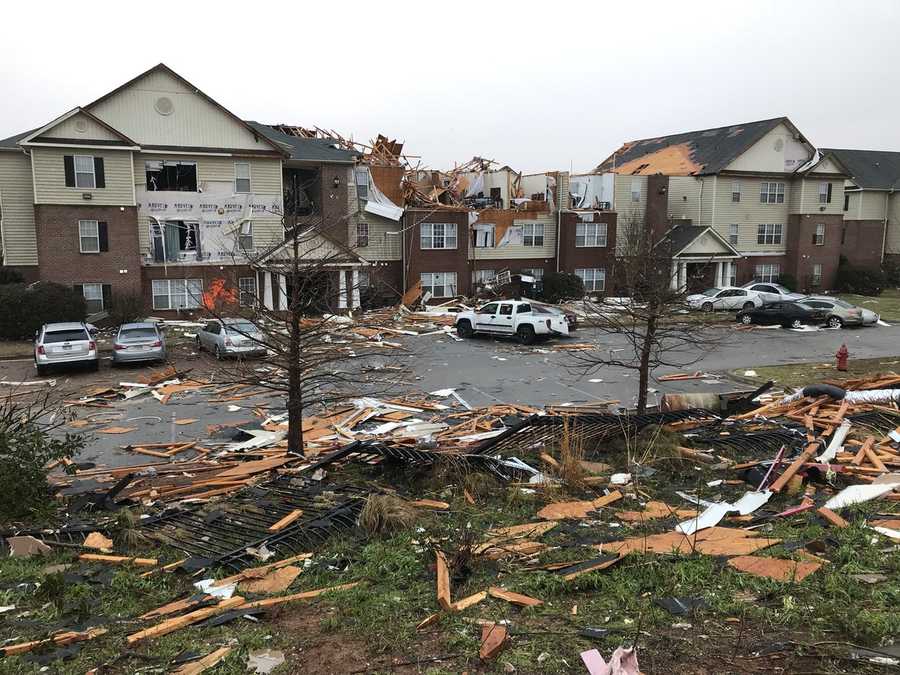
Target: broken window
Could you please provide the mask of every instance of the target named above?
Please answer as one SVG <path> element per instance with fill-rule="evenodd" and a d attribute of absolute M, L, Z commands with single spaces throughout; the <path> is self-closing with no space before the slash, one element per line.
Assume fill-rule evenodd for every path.
<path fill-rule="evenodd" d="M 145 161 L 146 181 L 146 189 L 150 191 L 177 191 L 196 192 L 198 188 L 196 162 L 191 162 L 160 160 Z"/>
<path fill-rule="evenodd" d="M 201 244 L 199 236 L 199 224 L 180 221 L 165 221 L 161 223 L 155 222 L 151 224 L 151 251 L 155 262 L 176 262 L 186 257 L 201 258 Z"/>
<path fill-rule="evenodd" d="M 245 251 L 252 250 L 253 248 L 252 221 L 243 221 L 238 231 L 237 241 L 239 249 Z"/>
<path fill-rule="evenodd" d="M 99 283 L 86 283 L 82 285 L 82 293 L 85 300 L 86 310 L 88 315 L 103 311 L 104 308 L 103 285 Z"/>
<path fill-rule="evenodd" d="M 285 169 L 283 176 L 285 215 L 297 217 L 309 216 L 317 214 L 320 206 L 319 196 L 321 192 L 321 175 L 318 169 L 292 169 Z"/>
<path fill-rule="evenodd" d="M 497 276 L 495 270 L 489 269 L 482 269 L 480 270 L 475 270 L 473 276 L 473 280 L 476 286 L 482 287 Z"/>
<path fill-rule="evenodd" d="M 495 246 L 495 224 L 480 223 L 473 226 L 473 245 L 477 248 L 491 248 Z"/>
<path fill-rule="evenodd" d="M 250 162 L 235 162 L 235 182 L 234 191 L 236 194 L 247 193 L 251 193 Z"/>

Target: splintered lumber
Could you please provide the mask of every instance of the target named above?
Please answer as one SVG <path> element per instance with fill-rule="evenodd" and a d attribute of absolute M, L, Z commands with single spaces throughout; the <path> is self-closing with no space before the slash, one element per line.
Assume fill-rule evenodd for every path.
<path fill-rule="evenodd" d="M 594 547 L 608 553 L 614 552 L 624 555 L 630 552 L 667 554 L 674 553 L 687 554 L 697 552 L 709 555 L 745 555 L 781 543 L 780 539 L 756 536 L 753 532 L 741 529 L 727 528 L 717 526 L 698 531 L 691 535 L 685 535 L 676 531 L 646 536 L 636 536 L 621 541 L 599 544 Z"/>
<path fill-rule="evenodd" d="M 202 608 L 181 616 L 167 620 L 144 630 L 128 635 L 126 639 L 128 646 L 142 640 L 165 635 L 230 609 L 240 607 L 246 600 L 240 596 L 233 596 L 211 607 Z"/>
<path fill-rule="evenodd" d="M 283 592 L 288 588 L 302 571 L 299 567 L 289 565 L 269 571 L 263 578 L 243 580 L 239 584 L 239 590 L 243 592 L 257 594 L 270 594 Z"/>
<path fill-rule="evenodd" d="M 416 630 L 421 630 L 438 622 L 441 617 L 441 613 L 433 613 L 427 617 L 416 626 Z"/>
<path fill-rule="evenodd" d="M 823 518 L 836 527 L 841 528 L 845 528 L 849 526 L 848 522 L 832 510 L 822 506 L 817 511 Z"/>
<path fill-rule="evenodd" d="M 269 571 L 293 564 L 293 563 L 309 559 L 313 555 L 310 553 L 302 553 L 274 563 L 253 568 L 246 569 L 234 575 L 218 580 L 211 585 L 211 587 L 219 587 L 242 581 L 247 579 L 260 578 L 266 575 Z"/>
<path fill-rule="evenodd" d="M 270 532 L 277 532 L 291 524 L 301 517 L 303 514 L 303 509 L 296 509 L 279 520 L 268 528 Z"/>
<path fill-rule="evenodd" d="M 147 612 L 138 618 L 145 620 L 151 619 L 196 609 L 202 606 L 206 606 L 215 600 L 215 596 L 199 593 L 190 597 L 171 602 Z"/>
<path fill-rule="evenodd" d="M 521 607 L 532 607 L 542 605 L 543 601 L 497 587 L 490 587 L 487 592 L 492 597 L 506 601 Z"/>
<path fill-rule="evenodd" d="M 328 592 L 348 590 L 359 585 L 360 582 L 349 583 L 325 588 L 266 599 L 242 604 L 238 609 L 244 610 L 267 607 L 293 601 L 314 598 Z"/>
<path fill-rule="evenodd" d="M 860 465 L 867 459 L 867 450 L 870 450 L 875 441 L 874 437 L 870 436 L 866 438 L 864 443 L 851 462 L 854 465 Z"/>
<path fill-rule="evenodd" d="M 63 646 L 77 642 L 91 640 L 107 633 L 107 628 L 92 628 L 82 632 L 74 631 L 70 631 L 59 633 L 47 639 L 14 644 L 3 647 L 0 647 L 0 655 L 7 656 L 26 653 L 38 648 L 52 645 L 57 646 Z"/>
<path fill-rule="evenodd" d="M 730 558 L 726 563 L 735 569 L 755 576 L 769 578 L 779 581 L 795 581 L 799 582 L 820 568 L 822 564 L 818 562 L 801 562 L 747 555 Z"/>
<path fill-rule="evenodd" d="M 102 550 L 111 550 L 113 546 L 114 542 L 99 532 L 91 532 L 85 539 L 83 547 Z"/>
<path fill-rule="evenodd" d="M 225 658 L 232 651 L 232 647 L 222 647 L 201 658 L 185 664 L 172 672 L 172 675 L 198 675 L 208 669 L 213 667 Z"/>
<path fill-rule="evenodd" d="M 436 510 L 445 510 L 449 508 L 450 504 L 446 502 L 427 499 L 421 499 L 409 502 L 411 506 Z"/>
<path fill-rule="evenodd" d="M 158 563 L 158 559 L 140 558 L 121 556 L 95 554 L 81 554 L 78 559 L 89 562 L 96 562 L 119 565 L 130 565 L 150 567 L 155 567 Z"/>
<path fill-rule="evenodd" d="M 481 642 L 479 652 L 479 657 L 485 661 L 495 658 L 503 648 L 508 635 L 508 630 L 506 626 L 496 623 L 492 623 L 482 626 L 482 631 Z"/>
<path fill-rule="evenodd" d="M 558 521 L 545 521 L 541 522 L 530 523 L 491 529 L 485 533 L 493 539 L 495 543 L 501 541 L 513 538 L 539 536 L 554 528 L 558 525 Z"/>
<path fill-rule="evenodd" d="M 570 581 L 584 574 L 595 571 L 599 571 L 607 568 L 618 562 L 621 558 L 617 553 L 609 556 L 603 556 L 593 559 L 579 562 L 556 570 L 565 581 Z"/>
<path fill-rule="evenodd" d="M 790 480 L 805 463 L 811 460 L 816 453 L 820 448 L 820 444 L 816 442 L 810 442 L 801 454 L 785 470 L 776 481 L 773 482 L 769 489 L 773 492 L 779 492 L 787 485 Z"/>
<path fill-rule="evenodd" d="M 538 517 L 546 519 L 583 518 L 593 511 L 623 498 L 622 493 L 616 490 L 607 495 L 604 495 L 594 500 L 552 503 L 546 506 L 537 513 Z"/>
<path fill-rule="evenodd" d="M 700 379 L 707 376 L 701 371 L 696 371 L 690 374 L 680 373 L 672 374 L 655 378 L 661 382 Z"/>
<path fill-rule="evenodd" d="M 681 509 L 673 507 L 661 501 L 648 501 L 643 511 L 624 511 L 616 513 L 614 517 L 627 522 L 640 522 L 646 520 L 650 520 L 671 517 L 685 518 L 694 517 L 697 515 L 696 509 Z"/>
<path fill-rule="evenodd" d="M 447 611 L 451 610 L 451 596 L 449 572 L 446 558 L 443 552 L 439 550 L 435 550 L 436 558 L 436 583 L 437 599 L 440 606 Z"/>
<path fill-rule="evenodd" d="M 489 593 L 485 591 L 481 591 L 471 595 L 452 603 L 450 607 L 451 611 L 458 612 L 463 610 L 484 600 Z"/>

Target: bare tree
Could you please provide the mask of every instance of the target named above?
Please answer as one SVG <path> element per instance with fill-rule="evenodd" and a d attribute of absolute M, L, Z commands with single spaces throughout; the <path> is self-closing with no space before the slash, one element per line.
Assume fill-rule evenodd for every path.
<path fill-rule="evenodd" d="M 652 230 L 635 213 L 625 223 L 625 227 L 619 229 L 619 249 L 612 277 L 615 293 L 626 300 L 615 305 L 586 303 L 589 322 L 594 323 L 602 334 L 623 337 L 627 346 L 620 350 L 573 352 L 572 356 L 578 368 L 584 372 L 594 372 L 606 365 L 638 371 L 637 414 L 646 411 L 650 377 L 653 370 L 663 366 L 683 367 L 699 361 L 717 343 L 717 336 L 688 321 L 684 317 L 686 289 L 680 287 L 673 274 L 672 262 L 673 246 L 667 235 L 655 240 Z"/>

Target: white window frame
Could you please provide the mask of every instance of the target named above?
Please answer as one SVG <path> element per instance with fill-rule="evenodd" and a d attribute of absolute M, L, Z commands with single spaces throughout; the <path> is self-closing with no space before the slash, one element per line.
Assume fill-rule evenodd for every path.
<path fill-rule="evenodd" d="M 356 247 L 363 248 L 370 246 L 370 230 L 368 222 L 357 222 L 356 227 Z M 365 240 L 365 244 L 361 244 L 360 241 L 364 236 Z"/>
<path fill-rule="evenodd" d="M 585 292 L 605 292 L 605 268 L 576 268 L 575 275 L 580 277 L 584 285 Z"/>
<path fill-rule="evenodd" d="M 154 279 L 151 283 L 152 302 L 154 310 L 196 309 L 200 307 L 203 290 L 203 283 L 201 279 Z M 165 298 L 165 306 L 157 302 L 157 298 Z M 183 304 L 173 303 L 173 298 L 183 302 Z"/>
<path fill-rule="evenodd" d="M 235 162 L 234 165 L 235 176 L 234 183 L 234 190 L 235 194 L 248 194 L 252 192 L 251 185 L 251 166 L 250 162 Z M 246 167 L 246 176 L 240 175 L 239 167 Z M 239 181 L 246 181 L 246 189 L 240 189 L 239 185 Z"/>
<path fill-rule="evenodd" d="M 523 223 L 523 245 L 527 247 L 543 247 L 544 243 L 544 223 Z"/>
<path fill-rule="evenodd" d="M 425 250 L 445 250 L 457 248 L 457 225 L 454 223 L 421 223 L 420 228 L 420 249 Z M 439 241 L 441 245 L 436 245 Z"/>
<path fill-rule="evenodd" d="M 247 220 L 241 223 L 241 224 L 237 231 L 237 239 L 238 249 L 244 251 L 253 250 L 253 230 L 252 221 Z"/>
<path fill-rule="evenodd" d="M 257 303 L 257 279 L 254 275 L 247 277 L 240 277 L 238 280 L 239 306 L 244 307 L 254 307 Z"/>
<path fill-rule="evenodd" d="M 575 247 L 606 247 L 608 244 L 608 225 L 604 222 L 577 222 L 576 227 Z"/>
<path fill-rule="evenodd" d="M 95 220 L 78 220 L 79 238 L 79 248 L 80 252 L 89 254 L 100 253 L 99 221 Z M 85 248 L 85 240 L 96 239 L 96 248 L 93 249 Z M 85 227 L 93 225 L 93 233 L 85 233 Z"/>
<path fill-rule="evenodd" d="M 739 224 L 733 223 L 729 225 L 729 243 L 733 246 L 738 246 L 739 242 Z"/>
<path fill-rule="evenodd" d="M 732 196 L 731 201 L 738 204 L 741 200 L 741 185 L 740 181 L 732 181 Z"/>
<path fill-rule="evenodd" d="M 821 204 L 825 204 L 830 203 L 828 197 L 828 193 L 829 187 L 832 183 L 825 181 L 819 182 L 818 195 L 818 202 Z"/>
<path fill-rule="evenodd" d="M 777 223 L 768 223 L 766 224 L 758 224 L 757 233 L 757 245 L 783 245 L 783 224 Z"/>
<path fill-rule="evenodd" d="M 764 181 L 760 183 L 760 203 L 767 204 L 783 204 L 785 200 L 785 182 Z"/>
<path fill-rule="evenodd" d="M 768 283 L 770 284 L 777 283 L 781 273 L 780 270 L 780 264 L 776 263 L 767 263 L 763 264 L 756 264 L 754 271 L 754 279 L 760 283 Z"/>
<path fill-rule="evenodd" d="M 825 242 L 825 238 L 826 230 L 824 223 L 818 223 L 815 227 L 814 239 L 813 243 L 817 246 L 824 246 Z"/>
<path fill-rule="evenodd" d="M 369 176 L 370 176 L 368 167 L 356 167 L 354 170 L 354 178 L 357 194 L 357 198 L 360 200 L 368 200 L 369 186 Z"/>
<path fill-rule="evenodd" d="M 88 307 L 86 307 L 87 314 L 91 314 L 104 310 L 103 283 L 81 283 L 83 296 L 86 302 L 99 302 L 99 307 L 92 310 Z M 96 295 L 96 297 L 89 297 L 89 295 Z"/>
<path fill-rule="evenodd" d="M 423 272 L 420 276 L 423 295 L 427 292 L 431 292 L 433 298 L 439 298 L 454 297 L 458 293 L 457 272 Z M 453 293 L 447 294 L 447 290 L 453 290 Z M 441 294 L 435 292 L 439 287 Z"/>
<path fill-rule="evenodd" d="M 823 272 L 823 265 L 820 263 L 814 263 L 812 267 L 811 282 L 811 286 L 820 286 L 822 282 Z"/>
<path fill-rule="evenodd" d="M 544 273 L 544 268 L 540 267 L 538 268 L 524 268 L 520 269 L 520 274 L 523 274 L 531 276 L 535 278 L 536 283 L 542 282 Z"/>
<path fill-rule="evenodd" d="M 632 179 L 631 184 L 631 200 L 634 204 L 640 202 L 642 189 L 642 182 L 638 179 Z"/>
<path fill-rule="evenodd" d="M 484 285 L 488 281 L 492 279 L 496 276 L 496 271 L 492 269 L 479 269 L 473 271 L 473 282 L 477 285 Z"/>
<path fill-rule="evenodd" d="M 74 181 L 76 189 L 96 189 L 96 180 L 94 156 L 82 155 L 74 155 L 73 160 Z M 78 159 L 88 160 L 90 166 L 90 170 L 79 170 L 78 163 Z M 79 175 L 87 175 L 90 175 L 90 185 L 81 185 L 79 182 Z"/>

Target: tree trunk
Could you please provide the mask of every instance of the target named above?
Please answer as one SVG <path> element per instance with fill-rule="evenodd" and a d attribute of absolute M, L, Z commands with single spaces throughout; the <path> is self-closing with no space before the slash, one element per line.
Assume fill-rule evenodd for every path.
<path fill-rule="evenodd" d="M 655 312 L 651 312 L 647 320 L 646 330 L 641 348 L 639 367 L 639 391 L 637 401 L 637 414 L 645 414 L 647 403 L 647 391 L 649 383 L 651 350 L 655 336 L 657 318 Z"/>
<path fill-rule="evenodd" d="M 300 345 L 301 339 L 299 309 L 300 282 L 299 263 L 299 244 L 295 230 L 293 242 L 293 254 L 291 276 L 292 283 L 289 310 L 290 332 L 288 373 L 289 386 L 287 406 L 288 410 L 288 452 L 300 455 L 304 455 L 304 447 L 302 425 L 303 400 L 302 393 L 302 365 L 300 359 Z"/>

